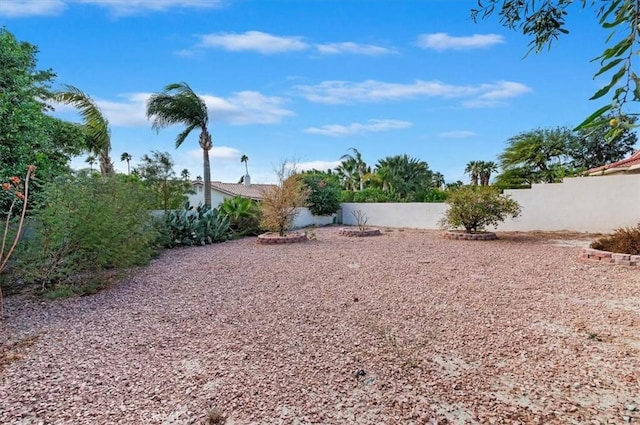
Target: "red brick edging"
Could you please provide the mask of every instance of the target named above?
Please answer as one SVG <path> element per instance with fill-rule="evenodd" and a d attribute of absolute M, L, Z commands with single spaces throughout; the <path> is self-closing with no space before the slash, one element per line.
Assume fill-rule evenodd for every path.
<path fill-rule="evenodd" d="M 280 236 L 277 234 L 270 233 L 266 233 L 258 236 L 256 240 L 257 244 L 265 244 L 269 245 L 274 244 L 284 244 L 304 242 L 308 240 L 307 234 L 301 233 L 288 234 L 284 236 Z"/>
<path fill-rule="evenodd" d="M 492 232 L 472 233 L 466 233 L 462 231 L 446 231 L 441 234 L 445 239 L 456 240 L 472 240 L 481 241 L 492 240 L 496 240 L 497 238 L 496 234 Z"/>
<path fill-rule="evenodd" d="M 587 260 L 596 261 L 607 264 L 612 264 L 632 266 L 640 266 L 640 255 L 633 255 L 621 253 L 616 253 L 589 248 L 582 248 L 578 258 Z"/>

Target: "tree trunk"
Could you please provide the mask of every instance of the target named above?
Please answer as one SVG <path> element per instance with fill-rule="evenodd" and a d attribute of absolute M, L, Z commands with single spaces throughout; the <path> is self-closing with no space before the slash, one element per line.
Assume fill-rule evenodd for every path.
<path fill-rule="evenodd" d="M 211 172 L 210 168 L 209 151 L 203 147 L 203 163 L 204 185 L 204 199 L 205 207 L 211 208 Z"/>

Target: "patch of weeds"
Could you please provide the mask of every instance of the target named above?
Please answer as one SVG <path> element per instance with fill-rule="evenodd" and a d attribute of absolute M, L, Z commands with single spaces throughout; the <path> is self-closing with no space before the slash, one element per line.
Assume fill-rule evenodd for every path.
<path fill-rule="evenodd" d="M 587 332 L 587 335 L 588 339 L 598 341 L 603 341 L 597 332 Z"/>
<path fill-rule="evenodd" d="M 640 255 L 640 223 L 638 223 L 636 227 L 618 228 L 613 234 L 602 237 L 590 244 L 591 248 L 617 253 L 621 253 L 633 255 Z"/>
<path fill-rule="evenodd" d="M 58 299 L 69 298 L 78 295 L 74 286 L 65 284 L 61 284 L 49 289 L 42 293 L 42 297 L 48 300 L 53 300 Z"/>

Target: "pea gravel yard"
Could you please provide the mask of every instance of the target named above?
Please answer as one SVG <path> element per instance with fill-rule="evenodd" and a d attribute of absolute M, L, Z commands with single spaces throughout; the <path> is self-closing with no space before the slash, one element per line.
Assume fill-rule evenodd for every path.
<path fill-rule="evenodd" d="M 379 237 L 357 238 L 339 236 L 337 227 L 315 229 L 316 239 L 300 244 L 258 245 L 252 237 L 209 246 L 165 251 L 151 263 L 94 296 L 47 302 L 19 295 L 5 299 L 5 320 L 0 331 L 0 423 L 5 424 L 372 424 L 607 424 L 640 423 L 640 268 L 589 263 L 578 259 L 579 247 L 588 241 L 579 235 L 499 234 L 499 241 L 446 241 L 435 231 L 385 229 Z"/>

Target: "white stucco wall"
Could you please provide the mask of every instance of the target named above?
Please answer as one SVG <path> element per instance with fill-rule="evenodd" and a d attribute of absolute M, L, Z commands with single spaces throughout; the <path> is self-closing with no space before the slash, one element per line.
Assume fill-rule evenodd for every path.
<path fill-rule="evenodd" d="M 497 227 L 500 231 L 569 231 L 599 233 L 609 233 L 620 227 L 634 226 L 640 222 L 640 174 L 628 174 L 592 177 L 566 178 L 563 183 L 551 184 L 536 184 L 530 189 L 508 190 L 504 192 L 513 197 L 522 206 L 522 215 L 516 219 L 509 219 Z M 357 225 L 351 211 L 360 210 L 368 216 L 368 226 L 439 229 L 439 221 L 448 207 L 441 203 L 342 203 L 342 222 L 347 225 Z"/>
<path fill-rule="evenodd" d="M 336 215 L 318 216 L 314 216 L 308 208 L 299 208 L 298 213 L 294 219 L 293 226 L 294 229 L 306 227 L 314 225 L 317 226 L 325 226 L 333 223 L 334 217 Z"/>
<path fill-rule="evenodd" d="M 197 207 L 200 203 L 204 204 L 204 191 L 202 186 L 195 186 L 196 194 L 189 194 L 189 200 L 191 206 Z M 222 193 L 212 188 L 212 197 L 211 201 L 212 203 L 212 207 L 216 208 L 220 204 L 226 199 L 233 197 Z"/>
<path fill-rule="evenodd" d="M 342 222 L 346 225 L 357 225 L 353 212 L 359 210 L 365 214 L 368 220 L 367 224 L 372 226 L 435 229 L 439 228 L 438 222 L 442 217 L 448 206 L 443 203 L 342 203 Z"/>

